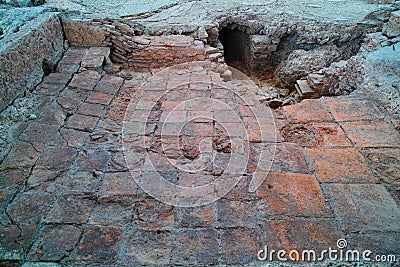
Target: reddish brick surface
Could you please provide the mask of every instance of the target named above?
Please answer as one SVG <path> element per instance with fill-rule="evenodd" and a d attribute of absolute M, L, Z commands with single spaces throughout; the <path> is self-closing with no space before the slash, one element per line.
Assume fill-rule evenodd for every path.
<path fill-rule="evenodd" d="M 310 99 L 312 100 L 304 100 L 300 103 L 295 105 L 287 106 L 284 107 L 285 113 L 286 111 L 287 116 L 291 122 L 305 123 L 308 122 L 322 121 L 326 122 L 329 121 L 333 121 L 333 118 L 328 109 L 320 100 L 316 100 Z"/>
<path fill-rule="evenodd" d="M 315 172 L 317 177 L 321 182 L 328 183 L 375 183 L 377 180 L 367 165 L 365 160 L 362 155 L 357 149 L 351 148 L 345 148 L 341 149 L 305 149 L 310 163 Z"/>
<path fill-rule="evenodd" d="M 265 211 L 266 216 L 275 215 L 299 216 L 308 217 L 306 216 L 321 217 L 332 217 L 329 207 L 325 202 L 325 198 L 315 178 L 309 175 L 295 174 L 290 174 L 270 173 L 269 175 L 261 186 L 257 191 L 258 198 L 265 201 L 262 206 Z"/>
<path fill-rule="evenodd" d="M 125 65 L 104 66 L 109 48 L 69 48 L 54 73 L 44 77 L 44 81 L 33 90 L 32 103 L 26 106 L 28 112 L 36 115 L 13 123 L 3 135 L 8 137 L 1 141 L 0 182 L 0 265 L 11 266 L 23 265 L 108 266 L 249 266 L 264 264 L 257 259 L 258 252 L 268 246 L 269 250 L 313 249 L 319 252 L 330 247 L 336 250 L 338 238 L 346 238 L 350 248 L 372 249 L 380 254 L 397 253 L 400 228 L 399 195 L 400 138 L 389 117 L 383 116 L 372 102 L 365 98 L 352 96 L 307 100 L 272 111 L 255 97 L 259 89 L 243 80 L 224 82 L 220 74 L 223 66 L 210 62 L 196 62 L 140 73 L 134 70 L 148 71 L 149 64 L 159 67 L 204 57 L 203 43 L 188 36 L 129 37 L 124 35 L 133 51 Z M 104 28 L 127 31 L 129 27 L 122 22 L 116 21 Z M 118 39 L 112 38 L 113 46 L 118 47 Z M 112 57 L 121 51 L 114 49 Z"/>

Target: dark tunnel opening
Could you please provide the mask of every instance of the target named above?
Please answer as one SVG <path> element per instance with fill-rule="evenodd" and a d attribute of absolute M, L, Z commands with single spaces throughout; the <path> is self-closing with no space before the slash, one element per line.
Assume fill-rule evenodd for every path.
<path fill-rule="evenodd" d="M 251 44 L 250 35 L 242 31 L 235 29 L 226 28 L 222 28 L 219 34 L 219 39 L 223 46 L 224 50 L 225 62 L 229 65 L 237 67 L 238 66 L 242 66 L 249 70 L 251 58 Z"/>

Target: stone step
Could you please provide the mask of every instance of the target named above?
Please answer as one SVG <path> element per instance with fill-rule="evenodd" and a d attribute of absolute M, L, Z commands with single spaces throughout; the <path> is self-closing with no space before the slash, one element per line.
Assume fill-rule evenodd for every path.
<path fill-rule="evenodd" d="M 208 58 L 213 61 L 218 60 L 218 59 L 223 57 L 223 54 L 221 53 L 214 53 L 209 55 L 208 54 Z"/>
<path fill-rule="evenodd" d="M 221 51 L 217 48 L 209 46 L 207 46 L 206 48 L 205 46 L 205 51 L 206 55 L 210 55 Z"/>
<path fill-rule="evenodd" d="M 304 80 L 297 80 L 296 84 L 295 85 L 296 89 L 300 96 L 301 97 L 307 99 L 316 98 L 320 97 L 320 95 L 318 91 L 310 87 L 310 85 L 306 79 L 302 79 Z"/>

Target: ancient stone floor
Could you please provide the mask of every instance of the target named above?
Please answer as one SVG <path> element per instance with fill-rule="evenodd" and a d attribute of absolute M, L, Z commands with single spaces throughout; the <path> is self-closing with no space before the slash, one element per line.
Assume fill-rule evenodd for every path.
<path fill-rule="evenodd" d="M 15 127 L 10 150 L 0 165 L 0 249 L 0 266 L 82 266 L 245 266 L 258 266 L 270 262 L 257 259 L 266 245 L 270 250 L 314 250 L 319 253 L 330 248 L 346 252 L 347 250 L 372 251 L 371 260 L 379 260 L 376 256 L 400 254 L 399 164 L 400 160 L 400 134 L 369 97 L 360 92 L 347 96 L 308 100 L 276 110 L 271 110 L 256 100 L 257 87 L 239 72 L 233 71 L 233 81 L 224 82 L 213 62 L 192 62 L 149 73 L 139 73 L 111 68 L 107 71 L 95 69 L 97 49 L 70 48 L 58 66 L 57 72 L 49 74 L 30 96 L 34 112 L 30 120 Z M 279 264 L 276 253 L 272 259 Z"/>

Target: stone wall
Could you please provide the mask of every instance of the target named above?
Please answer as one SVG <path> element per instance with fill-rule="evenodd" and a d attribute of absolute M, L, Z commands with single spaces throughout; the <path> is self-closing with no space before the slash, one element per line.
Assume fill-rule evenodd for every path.
<path fill-rule="evenodd" d="M 24 94 L 27 90 L 31 89 L 41 82 L 44 76 L 43 65 L 54 64 L 61 58 L 64 48 L 64 39 L 62 26 L 57 13 L 47 13 L 39 16 L 32 21 L 21 27 L 17 33 L 7 35 L 1 40 L 0 51 L 0 110 L 4 109 L 16 98 Z"/>
<path fill-rule="evenodd" d="M 114 62 L 119 63 L 126 67 L 134 69 L 138 71 L 147 71 L 154 68 L 159 68 L 168 67 L 177 64 L 199 60 L 204 60 L 206 56 L 204 43 L 190 36 L 180 35 L 156 36 L 144 35 L 141 26 L 128 21 L 108 20 L 99 20 L 95 21 L 91 20 L 84 21 L 67 18 L 63 18 L 63 23 L 67 39 L 72 46 L 106 46 L 111 48 L 111 58 Z"/>

